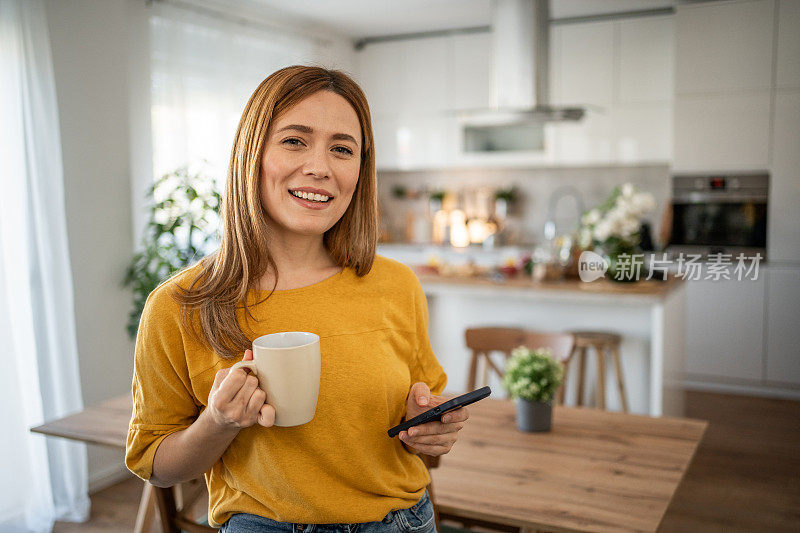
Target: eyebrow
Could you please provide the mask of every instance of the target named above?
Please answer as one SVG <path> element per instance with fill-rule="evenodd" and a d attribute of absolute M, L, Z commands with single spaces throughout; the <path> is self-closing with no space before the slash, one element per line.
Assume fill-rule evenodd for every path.
<path fill-rule="evenodd" d="M 308 134 L 312 134 L 314 130 L 308 126 L 295 124 L 291 124 L 283 127 L 275 132 L 276 134 L 286 130 L 295 130 L 304 133 Z M 342 140 L 349 141 L 358 146 L 359 144 L 353 136 L 345 133 L 336 133 L 331 136 L 332 139 L 337 140 Z"/>

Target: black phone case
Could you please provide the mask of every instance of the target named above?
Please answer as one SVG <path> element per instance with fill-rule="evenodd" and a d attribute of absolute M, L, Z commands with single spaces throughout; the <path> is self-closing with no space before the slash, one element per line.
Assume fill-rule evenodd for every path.
<path fill-rule="evenodd" d="M 396 437 L 400 432 L 412 427 L 418 425 L 434 420 L 440 420 L 443 415 L 447 412 L 473 403 L 487 397 L 492 393 L 489 385 L 452 399 L 394 427 L 388 430 L 389 437 Z"/>

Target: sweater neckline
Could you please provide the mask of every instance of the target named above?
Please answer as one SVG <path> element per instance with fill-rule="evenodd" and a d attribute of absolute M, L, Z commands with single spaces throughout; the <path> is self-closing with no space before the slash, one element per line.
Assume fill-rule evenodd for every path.
<path fill-rule="evenodd" d="M 347 267 L 343 267 L 338 272 L 321 280 L 306 286 L 288 289 L 277 289 L 273 291 L 270 289 L 251 289 L 249 293 L 259 296 L 265 295 L 271 292 L 275 295 L 292 295 L 304 292 L 318 290 L 326 286 L 334 283 L 343 278 Z"/>

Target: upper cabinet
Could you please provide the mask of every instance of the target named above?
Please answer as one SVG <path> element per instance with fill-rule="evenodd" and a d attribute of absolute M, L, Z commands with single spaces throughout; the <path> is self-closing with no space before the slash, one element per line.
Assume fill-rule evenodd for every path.
<path fill-rule="evenodd" d="M 748 171 L 769 169 L 772 102 L 774 29 L 776 4 L 774 0 L 736 0 L 732 1 L 682 5 L 677 6 L 675 20 L 675 58 L 674 151 L 673 170 L 678 173 L 717 171 Z"/>
<path fill-rule="evenodd" d="M 781 0 L 778 5 L 778 39 L 776 65 L 776 84 L 778 88 L 800 88 L 800 3 L 796 0 Z"/>
<path fill-rule="evenodd" d="M 451 64 L 452 92 L 452 107 L 456 110 L 478 109 L 487 107 L 491 101 L 489 76 L 491 71 L 491 36 L 487 33 L 475 33 L 473 34 L 455 35 L 449 41 L 452 60 Z"/>
<path fill-rule="evenodd" d="M 600 106 L 607 106 L 614 100 L 614 22 L 593 22 L 591 23 L 559 25 L 552 27 L 550 32 L 551 52 L 550 74 L 551 102 L 560 105 L 593 104 Z"/>
<path fill-rule="evenodd" d="M 673 17 L 663 15 L 611 21 L 556 24 L 550 28 L 550 101 L 554 104 L 586 106 L 588 112 L 580 122 L 549 123 L 544 126 L 544 149 L 539 151 L 464 153 L 464 137 L 457 111 L 488 108 L 491 102 L 491 36 L 488 32 L 399 40 L 369 44 L 357 53 L 357 77 L 365 90 L 371 107 L 376 141 L 377 164 L 379 169 L 412 169 L 478 165 L 487 166 L 528 166 L 562 164 L 608 164 L 652 162 L 669 162 L 672 156 Z"/>
<path fill-rule="evenodd" d="M 674 16 L 658 16 L 635 19 L 626 19 L 619 21 L 619 54 L 618 99 L 621 104 L 655 103 L 669 102 L 673 100 L 674 76 Z"/>
<path fill-rule="evenodd" d="M 555 123 L 548 125 L 552 139 L 553 159 L 561 163 L 586 164 L 619 164 L 660 161 L 667 162 L 672 158 L 672 130 L 674 30 L 672 16 L 653 16 L 612 21 L 557 25 L 551 29 L 551 100 L 557 105 L 586 105 L 588 112 L 582 121 L 575 123 Z"/>
<path fill-rule="evenodd" d="M 774 13 L 774 0 L 748 0 L 744 1 L 718 2 L 678 6 L 676 12 L 676 53 L 678 60 L 676 67 L 676 94 L 715 93 L 746 89 L 769 89 L 771 85 Z"/>

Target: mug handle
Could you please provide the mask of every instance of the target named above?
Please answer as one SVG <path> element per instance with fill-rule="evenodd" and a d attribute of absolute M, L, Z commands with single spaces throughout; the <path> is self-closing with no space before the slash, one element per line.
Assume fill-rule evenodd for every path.
<path fill-rule="evenodd" d="M 230 369 L 232 371 L 236 369 L 242 368 L 246 368 L 250 370 L 253 375 L 257 377 L 258 373 L 256 365 L 254 360 L 249 360 L 245 361 L 240 361 L 234 364 Z"/>

